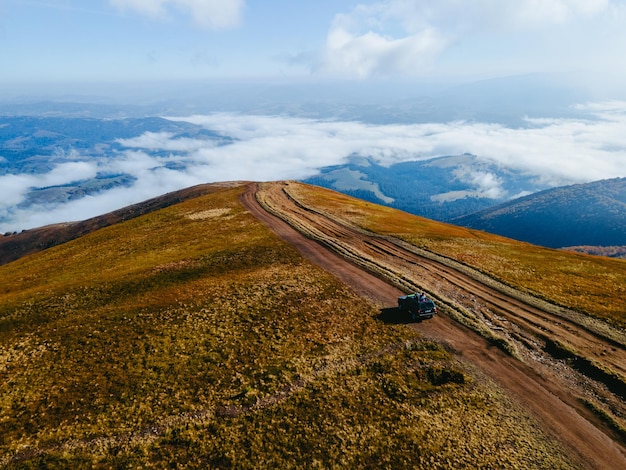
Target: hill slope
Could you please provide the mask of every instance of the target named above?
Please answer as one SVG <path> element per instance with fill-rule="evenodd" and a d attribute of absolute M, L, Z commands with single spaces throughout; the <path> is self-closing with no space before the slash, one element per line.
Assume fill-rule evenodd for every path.
<path fill-rule="evenodd" d="M 444 316 L 417 328 L 391 319 L 394 308 L 353 290 L 311 262 L 257 220 L 241 202 L 246 186 L 212 186 L 207 193 L 103 228 L 63 244 L 0 266 L 0 462 L 7 467 L 130 466 L 271 467 L 288 468 L 314 461 L 321 466 L 378 467 L 469 466 L 570 468 L 577 464 L 577 452 L 540 427 L 521 404 L 491 380 L 457 359 L 450 348 L 423 336 L 419 329 L 446 327 L 451 335 L 456 334 Z M 437 249 L 448 245 L 450 255 L 463 240 L 486 247 L 485 255 L 496 246 L 506 249 L 508 241 L 445 226 L 394 211 L 391 219 L 385 209 L 344 197 L 339 205 L 352 222 L 383 222 L 387 230 L 398 230 L 400 222 L 411 224 L 413 235 Z M 608 264 L 572 254 L 562 254 L 621 281 L 623 263 Z M 330 211 L 337 195 L 302 185 L 320 210 Z M 468 357 L 488 356 L 492 365 L 514 360 L 474 342 Z M 602 434 L 597 453 L 612 456 L 611 440 Z"/>
<path fill-rule="evenodd" d="M 171 205 L 212 192 L 221 187 L 234 186 L 230 182 L 210 185 L 201 185 L 177 191 L 111 212 L 82 221 L 51 225 L 23 231 L 19 233 L 7 234 L 0 238 L 0 265 L 8 263 L 29 254 L 38 252 L 83 236 L 102 228 L 126 221 Z"/>
<path fill-rule="evenodd" d="M 451 221 L 456 224 L 486 231 L 544 246 L 557 248 L 584 245 L 607 246 L 619 246 L 626 245 L 626 178 L 618 178 L 590 183 L 569 186 L 547 190 L 521 198 L 472 214 L 456 218 Z"/>

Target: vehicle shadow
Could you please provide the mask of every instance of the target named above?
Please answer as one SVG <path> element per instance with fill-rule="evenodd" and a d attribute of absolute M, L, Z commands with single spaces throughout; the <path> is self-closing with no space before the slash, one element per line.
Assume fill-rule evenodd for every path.
<path fill-rule="evenodd" d="M 379 314 L 375 317 L 385 323 L 392 324 L 405 324 L 414 323 L 414 321 L 410 319 L 409 315 L 401 313 L 400 309 L 397 307 L 393 307 L 389 308 L 385 308 L 381 309 Z"/>

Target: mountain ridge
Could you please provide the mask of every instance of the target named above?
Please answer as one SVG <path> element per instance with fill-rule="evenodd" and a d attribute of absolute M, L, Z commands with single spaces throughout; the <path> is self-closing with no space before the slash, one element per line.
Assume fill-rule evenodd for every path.
<path fill-rule="evenodd" d="M 452 219 L 452 223 L 486 231 L 544 246 L 555 248 L 586 245 L 604 247 L 626 245 L 626 178 L 615 178 L 593 182 L 567 186 L 545 190 L 486 209 L 476 213 Z"/>
<path fill-rule="evenodd" d="M 398 163 L 387 166 L 376 163 L 372 158 L 353 156 L 348 163 L 322 168 L 318 175 L 304 179 L 303 182 L 321 186 L 418 215 L 440 221 L 449 221 L 456 217 L 494 206 L 522 194 L 532 193 L 546 188 L 546 185 L 537 182 L 537 177 L 511 168 L 507 168 L 471 154 L 467 153 L 460 155 L 442 156 L 423 160 Z"/>
<path fill-rule="evenodd" d="M 8 233 L 0 238 L 0 265 L 14 261 L 24 256 L 44 250 L 91 233 L 99 229 L 141 216 L 162 208 L 209 193 L 218 189 L 241 184 L 236 182 L 225 182 L 199 185 L 172 192 L 104 214 L 80 221 L 53 224 L 22 231 L 18 233 Z"/>

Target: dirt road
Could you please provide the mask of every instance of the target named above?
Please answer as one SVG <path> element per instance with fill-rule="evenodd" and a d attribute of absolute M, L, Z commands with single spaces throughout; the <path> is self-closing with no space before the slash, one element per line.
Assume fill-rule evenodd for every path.
<path fill-rule="evenodd" d="M 604 333 L 601 329 L 583 324 L 565 313 L 529 303 L 481 278 L 440 260 L 425 257 L 399 241 L 374 236 L 303 205 L 290 196 L 287 182 L 259 185 L 251 184 L 241 200 L 248 210 L 282 238 L 297 248 L 308 259 L 336 276 L 360 294 L 378 303 L 381 309 L 395 307 L 398 296 L 414 287 L 419 287 L 438 299 L 449 311 L 464 312 L 482 321 L 517 347 L 523 362 L 506 354 L 469 329 L 443 314 L 431 320 L 413 325 L 424 335 L 446 343 L 465 361 L 472 363 L 510 392 L 511 396 L 521 403 L 587 468 L 626 469 L 626 448 L 620 436 L 614 432 L 584 405 L 583 401 L 596 403 L 618 421 L 626 417 L 622 384 L 604 380 L 596 368 L 576 370 L 569 362 L 548 355 L 546 344 L 551 340 L 571 346 L 585 364 L 597 364 L 626 376 L 626 346 L 617 332 Z"/>

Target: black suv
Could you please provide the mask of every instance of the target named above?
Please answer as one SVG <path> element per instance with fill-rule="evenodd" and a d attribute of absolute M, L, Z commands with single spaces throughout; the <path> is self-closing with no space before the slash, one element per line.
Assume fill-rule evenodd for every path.
<path fill-rule="evenodd" d="M 420 321 L 423 319 L 429 319 L 437 314 L 437 308 L 434 302 L 423 294 L 416 294 L 405 295 L 398 298 L 398 308 L 402 314 L 409 315 L 411 319 Z"/>

